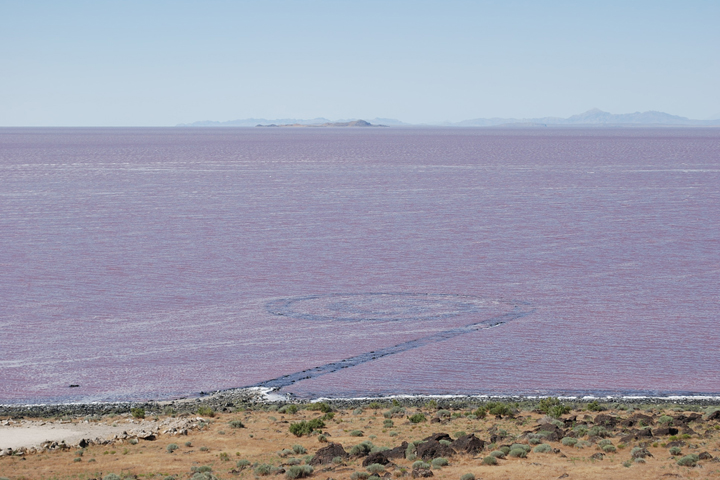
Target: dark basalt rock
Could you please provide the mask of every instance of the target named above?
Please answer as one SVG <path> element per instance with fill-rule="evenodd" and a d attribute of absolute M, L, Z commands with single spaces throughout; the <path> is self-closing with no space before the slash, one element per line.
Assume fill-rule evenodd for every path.
<path fill-rule="evenodd" d="M 372 453 L 365 458 L 362 463 L 362 467 L 366 467 L 372 464 L 376 464 L 387 465 L 391 463 L 384 453 L 383 451 Z"/>
<path fill-rule="evenodd" d="M 720 420 L 720 410 L 717 410 L 711 413 L 707 416 L 707 420 Z"/>
<path fill-rule="evenodd" d="M 681 414 L 677 416 L 673 417 L 673 422 L 672 422 L 674 426 L 687 426 L 689 423 L 700 420 L 702 417 L 702 415 L 697 413 L 693 413 L 687 416 Z"/>
<path fill-rule="evenodd" d="M 687 444 L 683 441 L 679 440 L 678 441 L 674 441 L 667 443 L 666 447 L 668 448 L 677 447 L 683 447 Z"/>
<path fill-rule="evenodd" d="M 589 458 L 596 460 L 603 460 L 603 459 L 605 455 L 606 454 L 602 453 L 599 452 L 594 454 Z"/>
<path fill-rule="evenodd" d="M 416 455 L 424 460 L 431 460 L 440 457 L 447 457 L 455 455 L 456 451 L 450 447 L 433 440 L 431 440 L 421 444 L 416 447 Z"/>
<path fill-rule="evenodd" d="M 542 432 L 543 436 L 549 441 L 557 442 L 561 440 L 565 435 L 566 437 L 564 430 L 553 424 L 542 424 L 536 429 L 536 433 Z"/>
<path fill-rule="evenodd" d="M 386 458 L 390 459 L 397 458 L 405 458 L 405 453 L 408 446 L 408 442 L 404 441 L 401 445 L 394 448 L 382 452 Z"/>
<path fill-rule="evenodd" d="M 430 470 L 420 469 L 418 470 L 413 470 L 411 474 L 412 478 L 424 478 L 433 477 L 434 475 L 432 471 Z"/>
<path fill-rule="evenodd" d="M 430 441 L 432 440 L 434 441 L 447 440 L 452 442 L 453 441 L 449 434 L 445 433 L 434 433 L 422 440 L 426 441 Z"/>
<path fill-rule="evenodd" d="M 643 448 L 639 450 L 637 450 L 633 453 L 631 454 L 632 458 L 640 458 L 653 457 L 653 456 L 647 449 Z"/>
<path fill-rule="evenodd" d="M 594 421 L 595 425 L 603 426 L 607 428 L 614 428 L 618 422 L 618 418 L 610 415 L 604 414 L 600 414 L 595 417 Z"/>
<path fill-rule="evenodd" d="M 317 466 L 315 465 L 331 464 L 334 457 L 339 457 L 345 459 L 349 457 L 349 455 L 341 445 L 337 443 L 331 443 L 326 446 L 318 450 L 309 465 Z"/>
<path fill-rule="evenodd" d="M 661 436 L 676 435 L 680 432 L 677 428 L 673 427 L 660 427 L 662 428 L 655 429 L 653 432 L 655 436 Z"/>
<path fill-rule="evenodd" d="M 653 417 L 639 413 L 637 413 L 622 421 L 620 425 L 627 427 L 637 427 L 643 424 L 647 426 L 653 425 L 655 422 Z"/>
<path fill-rule="evenodd" d="M 484 441 L 476 437 L 472 433 L 460 437 L 452 443 L 452 448 L 458 452 L 474 454 L 483 450 L 485 445 Z"/>
<path fill-rule="evenodd" d="M 707 452 L 703 452 L 698 455 L 698 456 L 700 460 L 712 460 L 713 458 L 713 456 Z"/>

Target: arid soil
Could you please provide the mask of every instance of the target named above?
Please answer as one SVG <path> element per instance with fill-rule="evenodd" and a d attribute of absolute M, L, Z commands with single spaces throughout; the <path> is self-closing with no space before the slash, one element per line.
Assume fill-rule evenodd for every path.
<path fill-rule="evenodd" d="M 304 475 L 319 479 L 365 479 L 373 470 L 379 477 L 396 478 L 432 477 L 459 480 L 472 474 L 477 479 L 631 479 L 720 478 L 720 411 L 712 408 L 653 406 L 615 410 L 589 411 L 584 406 L 553 418 L 532 408 L 510 405 L 501 417 L 472 407 L 438 409 L 436 405 L 405 407 L 389 404 L 369 404 L 361 408 L 309 410 L 304 406 L 279 408 L 274 406 L 228 412 L 203 412 L 204 416 L 184 413 L 137 420 L 129 414 L 59 420 L 23 419 L 0 419 L 0 438 L 3 448 L 0 458 L 0 476 L 12 479 L 101 479 L 113 473 L 121 478 L 190 479 L 199 480 L 245 478 L 297 478 Z M 291 432 L 291 425 L 316 419 L 316 429 L 299 437 Z M 497 457 L 497 465 L 486 465 L 492 451 Z M 49 436 L 51 432 L 69 431 L 63 444 L 61 435 Z M 677 464 L 684 457 L 688 467 Z M 34 430 L 34 448 L 29 445 Z M 78 431 L 88 435 L 78 440 Z"/>

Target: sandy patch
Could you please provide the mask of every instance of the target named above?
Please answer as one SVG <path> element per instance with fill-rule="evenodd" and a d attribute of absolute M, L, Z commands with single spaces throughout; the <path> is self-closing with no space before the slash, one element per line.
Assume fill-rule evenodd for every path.
<path fill-rule="evenodd" d="M 23 447 L 36 447 L 46 441 L 64 442 L 68 445 L 75 445 L 83 439 L 94 439 L 98 438 L 102 440 L 109 439 L 127 430 L 127 426 L 116 426 L 97 424 L 65 424 L 47 423 L 43 425 L 35 424 L 0 426 L 0 449 L 10 448 L 14 450 Z"/>

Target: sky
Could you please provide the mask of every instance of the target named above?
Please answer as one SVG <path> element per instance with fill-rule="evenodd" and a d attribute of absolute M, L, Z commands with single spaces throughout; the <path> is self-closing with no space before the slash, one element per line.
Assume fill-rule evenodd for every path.
<path fill-rule="evenodd" d="M 493 117 L 527 118 L 549 116 L 565 117 L 595 108 L 615 113 L 656 110 L 702 120 L 720 115 L 720 1 L 606 0 L 599 1 L 319 0 L 154 0 L 22 1 L 0 0 L 0 126 L 168 126 L 202 120 L 222 121 L 247 118 L 393 118 L 416 124 Z"/>

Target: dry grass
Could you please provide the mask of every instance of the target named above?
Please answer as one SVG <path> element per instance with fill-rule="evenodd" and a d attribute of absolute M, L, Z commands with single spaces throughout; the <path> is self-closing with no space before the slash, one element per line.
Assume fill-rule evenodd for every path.
<path fill-rule="evenodd" d="M 79 458 L 79 449 L 66 450 L 0 458 L 0 476 L 12 479 L 99 479 L 110 473 L 144 479 L 162 479 L 171 475 L 178 479 L 187 479 L 192 475 L 191 467 L 208 465 L 220 479 L 243 478 L 256 478 L 251 467 L 237 472 L 236 462 L 244 458 L 253 464 L 264 463 L 280 466 L 289 459 L 278 456 L 279 451 L 300 443 L 311 455 L 324 445 L 314 436 L 296 437 L 288 432 L 289 423 L 323 416 L 321 412 L 301 410 L 292 415 L 257 411 L 218 414 L 205 429 L 192 431 L 186 436 L 162 435 L 155 441 L 141 441 L 135 445 L 125 441 L 109 445 L 95 445 L 87 447 Z M 595 445 L 581 449 L 564 446 L 559 442 L 548 442 L 562 453 L 530 453 L 526 459 L 501 459 L 498 466 L 484 466 L 481 462 L 488 450 L 475 456 L 459 455 L 451 457 L 449 466 L 433 470 L 434 478 L 459 480 L 463 474 L 473 473 L 477 479 L 530 480 L 565 478 L 572 479 L 627 479 L 720 478 L 720 462 L 703 461 L 695 468 L 680 467 L 661 444 L 647 447 L 653 456 L 644 464 L 623 465 L 629 458 L 633 444 L 629 444 L 601 461 L 591 460 L 590 456 L 600 451 Z M 366 410 L 361 415 L 353 415 L 350 411 L 338 412 L 332 420 L 326 421 L 327 440 L 342 444 L 346 450 L 367 439 L 377 446 L 395 447 L 403 441 L 420 440 L 435 432 L 448 432 L 452 437 L 457 430 L 472 433 L 487 442 L 489 438 L 488 430 L 495 426 L 515 435 L 533 429 L 541 415 L 523 412 L 518 419 L 481 419 L 454 418 L 442 424 L 426 422 L 413 425 L 404 418 L 394 418 L 394 427 L 384 428 L 382 410 Z M 719 454 L 720 436 L 715 423 L 708 425 L 713 434 L 689 437 L 682 453 L 710 452 L 716 458 Z M 349 479 L 353 472 L 366 470 L 361 466 L 362 459 L 350 459 L 343 464 L 316 468 L 313 479 Z M 387 468 L 394 478 L 410 477 L 411 460 L 395 460 L 397 467 Z M 246 428 L 233 429 L 227 423 L 236 419 L 242 420 Z M 169 454 L 166 447 L 173 442 L 180 447 L 174 452 Z M 349 435 L 352 430 L 362 430 L 363 438 Z M 619 437 L 613 437 L 612 442 L 618 446 Z M 301 460 L 304 455 L 290 455 Z M 404 475 L 401 466 L 408 470 Z M 184 446 L 189 441 L 193 446 Z"/>

